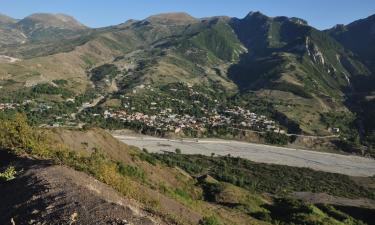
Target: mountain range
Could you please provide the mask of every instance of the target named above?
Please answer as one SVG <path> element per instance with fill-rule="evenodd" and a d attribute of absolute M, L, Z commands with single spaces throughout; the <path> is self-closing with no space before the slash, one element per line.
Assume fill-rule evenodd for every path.
<path fill-rule="evenodd" d="M 317 30 L 301 18 L 269 17 L 259 12 L 251 12 L 242 19 L 222 16 L 197 18 L 181 12 L 155 15 L 142 20 L 131 20 L 109 27 L 89 28 L 68 15 L 38 13 L 19 20 L 0 14 L 0 207 L 0 224 L 106 224 L 121 225 L 132 224 L 215 225 L 234 224 L 238 225 L 305 224 L 355 225 L 374 224 L 375 194 L 374 158 L 375 154 L 375 16 L 325 30 Z M 279 146 L 251 144 L 227 139 L 235 139 Z M 160 136 L 165 139 L 146 136 L 141 134 Z M 369 157 L 355 157 L 347 152 Z"/>
<path fill-rule="evenodd" d="M 105 97 L 97 107 L 103 109 L 121 107 L 121 96 L 126 95 L 143 98 L 143 105 L 159 100 L 146 91 L 135 91 L 150 87 L 157 89 L 161 97 L 166 87 L 178 83 L 200 86 L 212 97 L 224 94 L 225 98 L 220 100 L 230 105 L 234 102 L 275 119 L 291 133 L 314 135 L 330 135 L 329 128 L 338 127 L 346 140 L 351 140 L 351 144 L 359 141 L 368 147 L 373 146 L 375 125 L 372 115 L 374 111 L 375 67 L 375 15 L 346 25 L 339 25 L 327 30 L 319 30 L 311 26 L 303 19 L 284 17 L 269 17 L 259 12 L 251 12 L 243 19 L 222 16 L 218 17 L 195 18 L 185 13 L 168 13 L 151 16 L 143 20 L 130 20 L 118 25 L 100 28 L 88 28 L 69 16 L 61 14 L 35 14 L 19 20 L 2 15 L 0 19 L 0 63 L 0 90 L 3 101 L 22 101 L 29 97 L 34 87 L 43 84 L 62 89 L 74 96 L 82 96 L 94 92 Z M 59 97 L 55 94 L 46 92 L 47 96 L 38 96 L 45 101 L 64 102 L 68 97 Z"/>

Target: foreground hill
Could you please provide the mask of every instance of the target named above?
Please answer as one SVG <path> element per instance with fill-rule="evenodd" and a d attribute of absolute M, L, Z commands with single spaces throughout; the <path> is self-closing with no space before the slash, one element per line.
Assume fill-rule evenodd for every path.
<path fill-rule="evenodd" d="M 258 12 L 252 12 L 242 19 L 225 17 L 195 18 L 183 13 L 171 13 L 152 16 L 140 21 L 131 20 L 119 25 L 97 29 L 88 29 L 68 16 L 37 14 L 16 22 L 17 26 L 27 36 L 26 45 L 7 45 L 0 51 L 3 55 L 17 59 L 0 64 L 0 70 L 2 101 L 23 103 L 32 101 L 53 108 L 44 115 L 25 109 L 39 124 L 41 119 L 49 124 L 62 123 L 55 118 L 63 118 L 63 124 L 94 123 L 103 127 L 130 128 L 145 131 L 161 128 L 144 123 L 129 125 L 120 120 L 109 121 L 105 112 L 117 113 L 121 111 L 131 114 L 141 113 L 151 117 L 168 110 L 170 115 L 187 115 L 194 120 L 205 117 L 223 116 L 229 108 L 240 107 L 265 116 L 276 121 L 278 128 L 294 134 L 333 135 L 332 130 L 339 131 L 342 138 L 336 141 L 340 149 L 363 153 L 362 145 L 372 146 L 372 138 L 364 139 L 362 117 L 357 113 L 365 107 L 371 109 L 372 102 L 359 103 L 351 98 L 360 84 L 364 86 L 373 76 L 371 66 L 363 57 L 358 57 L 355 49 L 351 49 L 330 32 L 320 31 L 310 26 L 303 19 L 283 17 L 268 17 Z M 214 135 L 235 127 L 239 124 L 218 128 L 206 124 L 202 129 L 181 129 L 188 135 Z M 192 87 L 190 95 L 176 94 L 176 90 L 183 92 Z M 163 128 L 161 132 L 174 131 L 181 127 Z M 96 102 L 89 107 L 79 105 L 89 101 Z"/>
<path fill-rule="evenodd" d="M 22 115 L 0 120 L 0 152 L 2 159 L 0 166 L 0 192 L 3 196 L 0 208 L 0 220 L 2 224 L 35 224 L 39 223 L 56 224 L 66 223 L 93 224 L 217 224 L 297 224 L 308 223 L 331 224 L 372 224 L 371 216 L 374 212 L 374 178 L 349 177 L 344 175 L 320 172 L 309 169 L 261 164 L 237 158 L 194 155 L 190 156 L 179 154 L 151 154 L 119 142 L 108 133 L 100 129 L 81 130 L 51 129 L 40 129 L 29 127 Z M 325 196 L 317 201 L 317 196 Z"/>
<path fill-rule="evenodd" d="M 16 179 L 6 183 L 2 183 L 0 190 L 1 193 L 10 193 L 17 189 L 17 196 L 13 195 L 7 195 L 2 198 L 2 205 L 0 209 L 2 213 L 0 220 L 1 224 L 11 224 L 11 220 L 16 224 L 35 224 L 39 223 L 58 224 L 70 224 L 74 223 L 83 224 L 163 224 L 159 221 L 155 221 L 144 211 L 134 202 L 125 199 L 115 191 L 109 187 L 82 172 L 78 172 L 66 167 L 53 165 L 47 161 L 41 161 L 33 159 L 19 158 L 2 153 L 2 159 L 6 160 L 10 163 L 24 170 Z M 1 166 L 5 166 L 4 161 Z"/>

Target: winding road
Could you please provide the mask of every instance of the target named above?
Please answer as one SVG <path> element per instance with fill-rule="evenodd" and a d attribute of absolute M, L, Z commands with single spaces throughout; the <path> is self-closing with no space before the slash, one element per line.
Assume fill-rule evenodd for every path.
<path fill-rule="evenodd" d="M 194 154 L 211 155 L 212 153 L 223 156 L 229 154 L 234 157 L 239 157 L 251 160 L 256 162 L 267 163 L 300 167 L 307 167 L 316 170 L 344 174 L 352 176 L 360 176 L 365 177 L 375 175 L 375 160 L 373 159 L 356 156 L 312 151 L 273 146 L 228 140 L 214 139 L 166 139 L 140 135 L 123 135 L 113 132 L 113 136 L 124 143 L 142 148 L 146 148 L 148 151 L 160 153 L 164 151 L 174 152 L 176 148 L 180 148 L 183 154 Z"/>

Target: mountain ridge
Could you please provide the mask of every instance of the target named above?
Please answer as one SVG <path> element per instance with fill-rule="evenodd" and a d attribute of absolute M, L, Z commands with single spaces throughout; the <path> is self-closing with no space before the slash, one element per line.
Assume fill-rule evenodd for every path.
<path fill-rule="evenodd" d="M 66 80 L 65 88 L 75 96 L 83 94 L 92 89 L 97 93 L 106 97 L 94 108 L 100 112 L 108 107 L 106 102 L 121 102 L 115 108 L 126 103 L 120 96 L 136 97 L 141 95 L 143 87 L 150 86 L 167 95 L 164 87 L 181 83 L 200 86 L 214 97 L 216 92 L 226 94 L 226 101 L 230 102 L 237 98 L 241 99 L 240 103 L 247 107 L 261 111 L 274 118 L 289 129 L 291 123 L 297 132 L 318 135 L 328 135 L 333 124 L 325 118 L 339 115 L 348 119 L 342 129 L 345 135 L 353 135 L 348 130 L 354 130 L 354 110 L 348 99 L 360 83 L 372 78 L 370 64 L 365 62 L 327 31 L 321 31 L 310 26 L 302 19 L 291 17 L 269 17 L 259 12 L 251 12 L 242 19 L 226 17 L 213 17 L 196 19 L 184 13 L 171 13 L 154 15 L 142 20 L 134 20 L 118 25 L 97 29 L 72 30 L 44 28 L 29 38 L 30 42 L 20 46 L 7 47 L 2 50 L 4 55 L 16 56 L 25 60 L 0 66 L 0 70 L 4 75 L 3 79 L 8 80 L 3 90 L 17 90 L 21 87 L 31 88 L 37 85 L 48 83 L 54 85 L 53 80 L 60 79 Z M 142 98 L 149 98 L 150 93 L 146 92 Z M 258 105 L 259 101 L 268 107 Z M 63 68 L 58 62 L 64 62 Z"/>

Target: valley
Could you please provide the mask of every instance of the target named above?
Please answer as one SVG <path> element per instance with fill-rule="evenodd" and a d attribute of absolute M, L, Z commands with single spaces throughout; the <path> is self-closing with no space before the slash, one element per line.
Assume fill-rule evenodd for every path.
<path fill-rule="evenodd" d="M 364 96 L 355 95 L 358 100 L 353 99 L 351 93 L 360 93 L 364 82 L 372 79 L 371 65 L 341 45 L 329 31 L 320 31 L 310 26 L 301 19 L 282 17 L 269 17 L 259 12 L 252 12 L 242 19 L 225 17 L 195 18 L 186 14 L 161 14 L 138 21 L 132 20 L 111 27 L 96 29 L 89 29 L 68 16 L 60 15 L 36 14 L 19 21 L 7 19 L 2 26 L 5 30 L 10 28 L 23 33 L 28 40 L 20 40 L 21 45 L 10 45 L 7 40 L 0 43 L 3 47 L 1 54 L 11 57 L 12 62 L 0 62 L 0 87 L 2 111 L 21 111 L 27 114 L 31 122 L 37 126 L 98 126 L 109 129 L 133 129 L 149 135 L 167 136 L 173 133 L 188 137 L 219 137 L 230 136 L 235 139 L 243 135 L 241 130 L 245 130 L 275 134 L 264 134 L 277 140 L 267 140 L 262 136 L 255 138 L 264 143 L 286 144 L 294 141 L 282 135 L 338 136 L 336 140 L 330 140 L 324 144 L 329 150 L 336 149 L 367 156 L 374 156 L 371 127 L 358 125 L 360 118 L 371 122 L 370 116 L 372 101 Z M 60 40 L 51 34 L 63 33 Z"/>
<path fill-rule="evenodd" d="M 302 18 L 266 15 L 258 11 L 251 11 L 242 18 L 225 16 L 195 17 L 183 12 L 163 13 L 136 20 L 132 19 L 106 27 L 90 28 L 69 15 L 57 13 L 36 13 L 17 19 L 0 14 L 0 201 L 0 224 L 71 224 L 88 224 L 249 225 L 373 225 L 375 210 L 375 15 L 324 30 L 315 28 Z"/>
<path fill-rule="evenodd" d="M 165 139 L 139 135 L 122 135 L 114 131 L 114 137 L 127 144 L 135 146 L 141 149 L 146 149 L 150 152 L 155 153 L 160 153 L 169 152 L 174 153 L 178 148 L 182 154 L 186 154 L 212 156 L 227 156 L 244 158 L 255 162 L 284 165 L 296 167 L 305 167 L 321 171 L 343 174 L 353 176 L 368 176 L 370 177 L 375 175 L 375 160 L 370 158 L 364 158 L 355 156 L 332 154 L 334 153 L 327 153 L 280 147 L 227 140 L 213 139 Z"/>
<path fill-rule="evenodd" d="M 109 224 L 123 225 L 128 223 L 141 224 L 179 224 L 183 225 L 200 224 L 206 221 L 215 221 L 219 224 L 262 224 L 292 223 L 301 224 L 307 221 L 318 221 L 329 224 L 373 224 L 371 219 L 375 209 L 374 194 L 374 178 L 353 176 L 282 165 L 259 163 L 228 155 L 222 156 L 187 155 L 183 154 L 187 149 L 176 152 L 153 153 L 122 143 L 100 128 L 85 129 L 67 129 L 59 128 L 47 129 L 33 128 L 28 125 L 24 116 L 19 114 L 7 119 L 1 119 L 0 128 L 1 161 L 0 166 L 0 191 L 8 194 L 2 198 L 4 204 L 0 206 L 0 221 L 5 224 L 13 222 L 17 224 L 45 222 L 52 224 L 68 223 L 99 224 Z M 17 196 L 11 194 L 16 188 Z M 162 143 L 164 149 L 168 144 Z"/>

